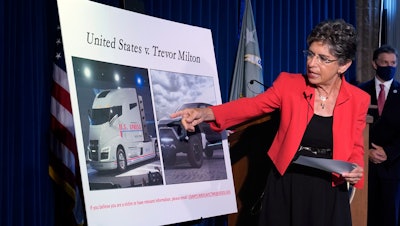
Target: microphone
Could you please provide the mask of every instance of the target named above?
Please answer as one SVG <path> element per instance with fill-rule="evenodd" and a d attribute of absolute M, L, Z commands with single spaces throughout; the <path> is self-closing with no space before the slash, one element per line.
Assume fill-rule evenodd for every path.
<path fill-rule="evenodd" d="M 253 80 L 249 80 L 251 81 L 249 82 L 252 86 L 254 83 L 255 82 L 261 85 L 266 89 L 268 89 L 268 85 L 267 87 L 266 85 L 262 83 L 257 80 L 251 79 Z"/>
<path fill-rule="evenodd" d="M 303 95 L 308 104 L 307 111 L 307 121 L 306 121 L 308 124 L 308 117 L 310 107 L 312 110 L 313 108 L 311 104 L 310 101 L 312 98 L 313 94 L 311 93 L 310 92 L 307 96 L 307 94 L 304 90 Z"/>
<path fill-rule="evenodd" d="M 313 94 L 311 93 L 307 95 L 307 94 L 304 90 L 303 94 L 305 99 L 309 98 L 310 101 L 311 99 Z"/>

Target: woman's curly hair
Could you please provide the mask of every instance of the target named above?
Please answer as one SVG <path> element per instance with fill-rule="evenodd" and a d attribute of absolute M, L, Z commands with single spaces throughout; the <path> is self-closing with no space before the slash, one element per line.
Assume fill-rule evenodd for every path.
<path fill-rule="evenodd" d="M 334 20 L 327 20 L 320 23 L 313 29 L 307 38 L 307 43 L 309 47 L 313 42 L 321 42 L 329 46 L 330 52 L 333 56 L 336 56 L 339 60 L 339 64 L 344 64 L 347 62 L 355 59 L 357 43 L 357 33 L 353 25 L 347 23 L 342 19 L 338 19 Z"/>

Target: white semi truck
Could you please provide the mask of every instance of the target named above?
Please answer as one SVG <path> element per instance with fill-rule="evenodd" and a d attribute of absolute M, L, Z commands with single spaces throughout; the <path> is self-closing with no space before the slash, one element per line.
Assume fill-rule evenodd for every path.
<path fill-rule="evenodd" d="M 117 89 L 104 90 L 97 94 L 89 111 L 89 140 L 87 158 L 92 168 L 96 170 L 109 170 L 116 169 L 120 171 L 125 171 L 127 166 L 147 160 L 158 157 L 158 149 L 157 140 L 149 135 L 146 121 L 142 97 L 138 95 L 135 88 L 123 88 Z"/>

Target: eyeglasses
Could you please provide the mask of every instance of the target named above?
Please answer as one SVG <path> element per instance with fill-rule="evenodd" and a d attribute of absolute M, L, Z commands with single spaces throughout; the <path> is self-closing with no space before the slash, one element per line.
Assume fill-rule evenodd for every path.
<path fill-rule="evenodd" d="M 303 52 L 304 56 L 308 59 L 306 60 L 313 59 L 315 56 L 317 60 L 318 65 L 319 64 L 329 64 L 333 62 L 338 61 L 338 59 L 328 59 L 328 57 L 323 55 L 317 55 L 314 53 L 308 50 L 303 50 Z"/>

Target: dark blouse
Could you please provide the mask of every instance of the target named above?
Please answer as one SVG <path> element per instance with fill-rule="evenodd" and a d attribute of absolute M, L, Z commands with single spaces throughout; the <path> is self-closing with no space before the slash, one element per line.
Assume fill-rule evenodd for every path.
<path fill-rule="evenodd" d="M 304 134 L 301 142 L 301 146 L 311 147 L 316 148 L 324 148 L 324 149 L 328 148 L 333 149 L 333 137 L 332 130 L 333 120 L 333 116 L 325 117 L 314 114 L 308 125 Z M 307 151 L 301 151 L 300 155 L 301 154 L 305 154 L 309 156 L 309 153 L 303 153 Z M 320 157 L 331 158 L 331 154 L 330 156 L 317 156 Z"/>

